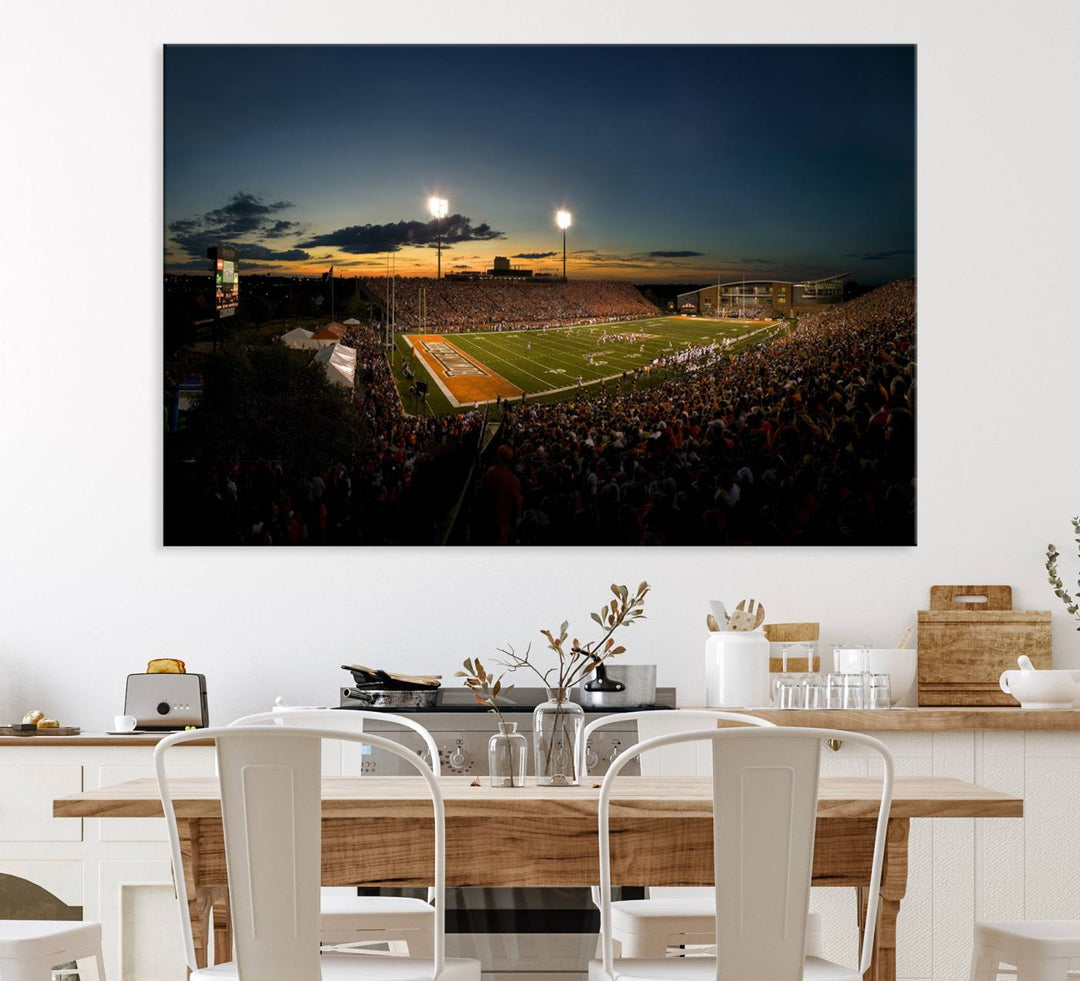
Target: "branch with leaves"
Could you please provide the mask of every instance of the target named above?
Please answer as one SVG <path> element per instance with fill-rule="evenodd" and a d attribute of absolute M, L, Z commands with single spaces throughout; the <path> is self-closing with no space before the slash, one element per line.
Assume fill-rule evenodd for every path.
<path fill-rule="evenodd" d="M 513 689 L 513 685 L 502 686 L 503 673 L 496 678 L 486 670 L 479 659 L 468 658 L 463 663 L 464 670 L 455 672 L 455 677 L 465 677 L 464 685 L 471 690 L 476 701 L 482 705 L 488 706 L 488 710 L 495 714 L 500 723 L 504 722 L 501 711 L 498 706 L 497 699 L 501 694 L 505 694 Z"/>
<path fill-rule="evenodd" d="M 1058 561 L 1060 554 L 1054 545 L 1050 544 L 1047 550 L 1047 561 L 1045 567 L 1047 571 L 1048 580 L 1055 594 L 1063 603 L 1068 614 L 1080 620 L 1080 577 L 1078 577 L 1077 587 L 1078 593 L 1074 596 L 1066 590 L 1063 582 L 1058 573 Z M 1080 518 L 1074 517 L 1072 521 L 1078 554 L 1080 554 Z"/>
<path fill-rule="evenodd" d="M 531 659 L 531 645 L 520 655 L 511 645 L 498 649 L 504 660 L 497 662 L 511 671 L 522 669 L 531 670 L 545 686 L 567 689 L 580 682 L 607 659 L 625 653 L 626 647 L 616 645 L 613 636 L 621 627 L 630 627 L 637 621 L 645 618 L 644 609 L 645 599 L 650 590 L 648 582 L 642 582 L 632 596 L 627 586 L 611 584 L 610 590 L 614 598 L 589 616 L 602 628 L 602 635 L 598 639 L 584 644 L 576 637 L 569 639 L 569 621 L 562 621 L 557 637 L 552 630 L 544 629 L 540 631 L 547 641 L 547 648 L 556 654 L 558 664 L 542 672 Z M 556 684 L 552 684 L 551 675 L 556 672 Z"/>

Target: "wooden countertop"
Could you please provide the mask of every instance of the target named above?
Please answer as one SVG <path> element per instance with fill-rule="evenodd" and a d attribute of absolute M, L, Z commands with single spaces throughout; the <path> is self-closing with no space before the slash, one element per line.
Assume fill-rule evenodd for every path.
<path fill-rule="evenodd" d="M 894 708 L 887 710 L 797 710 L 718 708 L 713 710 L 739 712 L 767 720 L 779 725 L 808 726 L 865 732 L 906 731 L 915 732 L 976 730 L 985 731 L 1080 731 L 1080 708 L 1048 710 L 1027 710 L 1016 707 L 922 707 L 918 708 Z"/>
<path fill-rule="evenodd" d="M 448 818 L 483 818 L 494 807 L 513 809 L 516 819 L 549 823 L 572 816 L 595 818 L 599 783 L 592 781 L 573 788 L 538 787 L 531 777 L 528 786 L 518 789 L 494 789 L 484 780 L 474 787 L 472 777 L 439 777 Z M 896 777 L 891 815 L 895 818 L 926 817 L 1023 817 L 1023 800 L 953 778 L 933 777 Z M 323 814 L 325 818 L 428 818 L 432 812 L 427 785 L 418 777 L 323 777 Z M 617 779 L 611 812 L 613 817 L 682 817 L 711 814 L 711 791 L 709 778 L 687 777 L 652 778 L 626 777 Z M 54 799 L 53 817 L 159 817 L 163 815 L 155 780 L 141 779 Z M 881 781 L 871 777 L 821 778 L 818 816 L 840 818 L 877 817 Z M 215 778 L 176 778 L 169 781 L 178 818 L 220 818 L 219 787 Z"/>
<path fill-rule="evenodd" d="M 111 747 L 130 747 L 134 746 L 153 747 L 168 733 L 138 733 L 117 735 L 98 731 L 84 731 L 77 735 L 69 736 L 43 736 L 39 735 L 23 736 L 0 736 L 0 747 L 12 747 L 27 746 L 42 747 L 47 746 L 92 747 L 106 746 Z M 213 744 L 208 740 L 191 744 L 208 746 Z"/>
<path fill-rule="evenodd" d="M 780 725 L 812 726 L 851 731 L 872 732 L 905 731 L 915 732 L 950 731 L 1080 731 L 1080 708 L 1052 710 L 1025 710 L 1018 707 L 941 707 L 895 708 L 888 710 L 816 710 L 812 712 L 799 710 L 755 709 L 733 707 L 713 710 L 739 712 L 763 718 Z M 86 731 L 77 736 L 0 736 L 0 747 L 33 746 L 111 747 L 132 746 L 154 747 L 165 734 L 145 733 L 119 735 Z M 695 706 L 679 706 L 688 709 L 702 710 Z M 211 745 L 207 742 L 193 745 Z"/>

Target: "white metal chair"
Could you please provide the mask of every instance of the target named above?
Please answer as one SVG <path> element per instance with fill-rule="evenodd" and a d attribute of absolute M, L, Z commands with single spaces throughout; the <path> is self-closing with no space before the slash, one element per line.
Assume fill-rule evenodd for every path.
<path fill-rule="evenodd" d="M 859 733 L 797 727 L 743 728 L 665 735 L 633 745 L 615 760 L 602 783 L 598 808 L 602 960 L 590 962 L 589 981 L 860 981 L 871 964 L 893 780 L 892 756 L 880 741 Z M 612 927 L 610 837 L 610 806 L 616 777 L 632 759 L 657 748 L 695 741 L 711 742 L 717 957 L 615 960 Z M 862 743 L 880 755 L 884 767 L 874 847 L 866 921 L 858 971 L 805 954 L 804 947 L 816 822 L 821 743 L 829 738 Z"/>
<path fill-rule="evenodd" d="M 385 737 L 331 729 L 253 725 L 178 732 L 161 740 L 154 752 L 155 769 L 168 830 L 186 959 L 194 981 L 360 981 L 480 981 L 479 961 L 445 958 L 444 908 L 445 890 L 445 818 L 443 800 L 434 774 L 414 752 Z M 321 802 L 321 741 L 343 740 L 376 746 L 408 762 L 425 781 L 432 797 L 434 817 L 434 937 L 432 958 L 320 954 Z M 213 739 L 217 754 L 235 960 L 204 969 L 196 966 L 176 815 L 168 784 L 166 757 L 172 747 L 197 739 Z"/>
<path fill-rule="evenodd" d="M 646 899 L 613 901 L 611 930 L 624 958 L 662 958 L 671 946 L 698 946 L 715 944 L 715 896 L 713 888 L 664 887 L 648 889 Z M 590 723 L 584 730 L 579 751 L 579 772 L 588 773 L 588 743 L 593 732 L 607 725 L 636 721 L 639 741 L 671 733 L 716 729 L 719 720 L 760 727 L 774 727 L 774 723 L 749 715 L 731 712 L 679 710 L 621 713 L 600 718 Z M 642 776 L 694 776 L 700 771 L 699 763 L 707 768 L 709 760 L 696 760 L 696 748 L 708 754 L 709 746 L 688 744 L 645 754 L 640 763 Z M 823 951 L 821 915 L 812 912 L 808 918 L 806 953 L 819 956 Z M 594 887 L 594 901 L 599 907 L 599 891 Z"/>
<path fill-rule="evenodd" d="M 970 981 L 996 981 L 1002 962 L 1017 967 L 1017 981 L 1064 981 L 1067 972 L 1080 970 L 1080 920 L 1041 920 L 1043 921 L 985 922 L 976 924 Z"/>
<path fill-rule="evenodd" d="M 105 981 L 102 953 L 100 924 L 73 921 L 25 920 L 0 920 L 0 981 L 51 981 L 53 968 L 73 961 L 78 962 L 80 977 L 88 962 L 95 962 L 97 981 Z"/>
<path fill-rule="evenodd" d="M 405 952 L 414 957 L 431 957 L 434 927 L 430 889 L 427 902 L 420 898 L 384 896 L 360 896 L 353 890 L 330 887 L 321 889 L 321 935 L 323 943 L 336 946 L 379 943 L 387 943 L 392 952 Z M 428 753 L 434 775 L 439 777 L 441 769 L 438 747 L 431 735 L 423 726 L 408 717 L 391 713 L 359 710 L 303 709 L 284 708 L 278 711 L 248 715 L 233 721 L 229 726 L 264 725 L 268 724 L 315 727 L 363 733 L 365 720 L 401 726 L 419 735 Z"/>

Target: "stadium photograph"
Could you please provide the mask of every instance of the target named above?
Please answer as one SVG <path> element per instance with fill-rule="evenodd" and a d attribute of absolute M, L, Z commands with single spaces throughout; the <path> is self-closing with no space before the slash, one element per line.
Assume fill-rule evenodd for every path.
<path fill-rule="evenodd" d="M 916 520 L 915 46 L 166 46 L 164 78 L 164 544 L 170 545 L 915 545 Z"/>

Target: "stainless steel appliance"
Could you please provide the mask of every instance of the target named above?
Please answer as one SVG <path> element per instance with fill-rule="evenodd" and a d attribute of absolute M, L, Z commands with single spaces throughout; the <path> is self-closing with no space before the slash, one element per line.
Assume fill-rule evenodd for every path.
<path fill-rule="evenodd" d="M 136 728 L 142 730 L 165 731 L 181 730 L 191 726 L 203 728 L 209 725 L 205 676 L 201 674 L 140 673 L 127 675 L 124 714 L 137 717 Z"/>
<path fill-rule="evenodd" d="M 447 944 L 449 956 L 477 957 L 482 963 L 484 981 L 578 981 L 587 977 L 588 962 L 595 956 L 600 917 L 586 888 L 452 888 L 447 890 Z M 496 726 L 492 717 L 466 689 L 441 689 L 433 707 L 386 709 L 408 715 L 429 730 L 438 745 L 443 773 L 487 777 L 487 743 Z M 622 748 L 637 741 L 637 724 L 629 721 L 624 727 L 616 724 L 602 728 L 586 749 L 590 775 L 603 773 Z M 547 698 L 544 688 L 514 688 L 500 706 L 508 721 L 519 721 L 521 731 L 531 738 L 532 709 Z M 659 688 L 653 705 L 603 709 L 586 708 L 586 723 L 597 718 L 643 709 L 662 711 L 675 708 L 675 688 Z M 373 748 L 362 766 L 365 773 L 404 774 L 398 758 Z M 420 738 L 398 726 L 367 723 L 366 728 L 423 753 Z M 371 709 L 350 696 L 351 688 L 340 689 L 340 709 Z M 621 898 L 641 898 L 642 889 L 623 888 Z M 385 894 L 425 895 L 401 890 L 377 890 Z M 627 767 L 626 774 L 638 773 L 636 761 Z M 529 775 L 534 772 L 530 753 Z"/>

